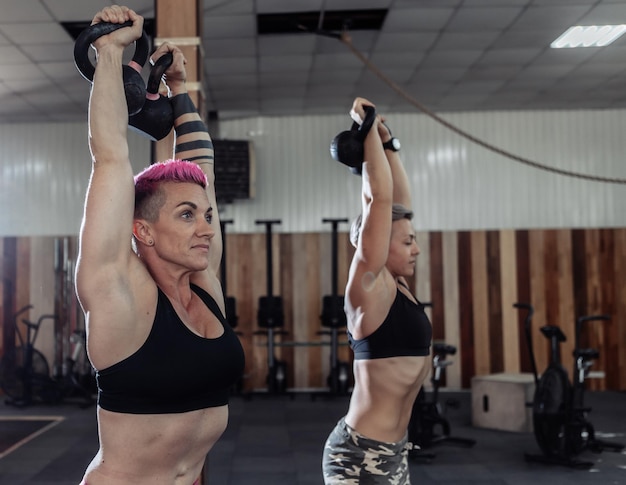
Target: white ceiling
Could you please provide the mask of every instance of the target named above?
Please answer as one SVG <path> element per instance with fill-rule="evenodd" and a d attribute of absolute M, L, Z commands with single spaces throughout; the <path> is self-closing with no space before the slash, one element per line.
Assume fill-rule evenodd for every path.
<path fill-rule="evenodd" d="M 416 111 L 414 106 L 366 68 L 346 45 L 334 38 L 306 33 L 268 36 L 257 36 L 256 14 L 282 12 L 381 8 L 388 9 L 381 31 L 350 31 L 354 47 L 364 55 L 403 92 L 433 111 L 548 109 L 601 109 L 626 107 L 626 36 L 604 48 L 550 50 L 549 44 L 572 24 L 626 23 L 626 0 L 203 0 L 204 87 L 208 110 L 217 112 L 220 119 L 254 115 L 291 115 L 345 113 L 355 95 L 369 97 L 384 111 Z M 88 21 L 106 0 L 3 0 L 0 21 L 0 123 L 86 120 L 89 83 L 78 74 L 73 61 L 74 41 L 59 22 Z M 129 0 L 125 3 L 147 18 L 154 18 L 154 0 Z"/>

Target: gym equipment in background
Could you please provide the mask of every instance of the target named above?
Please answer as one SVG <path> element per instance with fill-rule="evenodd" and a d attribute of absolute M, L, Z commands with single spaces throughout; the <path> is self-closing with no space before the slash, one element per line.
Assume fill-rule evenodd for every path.
<path fill-rule="evenodd" d="M 227 283 L 226 258 L 226 228 L 227 224 L 233 223 L 233 220 L 220 220 L 223 247 L 222 258 L 220 269 L 220 276 L 225 303 L 226 319 L 232 328 L 236 328 L 238 324 L 238 318 L 236 308 L 236 297 L 228 296 Z"/>
<path fill-rule="evenodd" d="M 442 375 L 446 367 L 453 363 L 445 358 L 456 353 L 456 347 L 442 343 L 433 343 L 433 373 L 431 379 L 433 388 L 428 399 L 424 388 L 421 389 L 414 403 L 410 420 L 408 434 L 409 441 L 422 449 L 411 450 L 409 454 L 410 458 L 430 460 L 436 457 L 434 453 L 422 451 L 441 444 L 447 444 L 469 448 L 475 445 L 476 441 L 472 439 L 452 436 L 449 420 L 445 416 L 446 412 L 439 401 L 439 390 L 441 385 Z M 445 408 L 458 408 L 460 404 L 458 400 L 450 398 L 445 403 Z M 439 426 L 439 434 L 435 431 Z M 432 305 L 425 302 L 424 306 Z"/>
<path fill-rule="evenodd" d="M 224 296 L 225 312 L 226 319 L 229 325 L 235 330 L 238 325 L 238 318 L 236 306 L 236 297 L 228 296 L 227 283 L 226 256 L 226 228 L 227 224 L 233 223 L 233 220 L 220 220 L 220 224 L 222 237 L 222 242 L 223 246 L 222 257 L 220 268 L 221 275 L 220 279 Z M 243 377 L 242 375 L 233 386 L 232 391 L 235 394 L 239 394 L 242 392 L 243 384 Z M 236 330 L 235 332 L 238 336 L 242 336 L 242 332 Z"/>
<path fill-rule="evenodd" d="M 124 89 L 129 115 L 129 127 L 155 141 L 159 140 L 167 136 L 172 129 L 174 119 L 172 106 L 168 98 L 159 94 L 159 86 L 163 73 L 171 64 L 173 59 L 171 53 L 164 54 L 155 63 L 151 70 L 147 85 L 144 82 L 141 72 L 148 58 L 150 45 L 147 35 L 144 30 L 141 38 L 136 42 L 134 55 L 128 65 L 123 65 L 123 75 Z M 130 21 L 121 24 L 115 24 L 104 22 L 92 25 L 81 32 L 76 40 L 74 48 L 74 55 L 75 65 L 82 76 L 92 84 L 96 69 L 89 57 L 90 44 L 102 36 L 124 27 L 132 25 Z"/>
<path fill-rule="evenodd" d="M 364 106 L 365 116 L 361 125 L 353 121 L 351 129 L 340 133 L 331 141 L 330 148 L 330 153 L 333 159 L 349 167 L 353 174 L 361 175 L 362 171 L 362 165 L 364 158 L 364 140 L 372 127 L 376 117 L 376 110 L 371 106 Z"/>
<path fill-rule="evenodd" d="M 72 335 L 70 340 L 74 347 L 72 354 L 65 360 L 65 373 L 58 377 L 51 377 L 48 363 L 44 355 L 34 347 L 43 321 L 57 319 L 57 315 L 47 314 L 41 315 L 35 323 L 24 318 L 20 320 L 26 327 L 25 337 L 20 330 L 18 324 L 19 317 L 24 313 L 33 309 L 33 305 L 27 305 L 19 310 L 13 317 L 13 322 L 20 345 L 4 353 L 0 365 L 0 387 L 8 398 L 4 401 L 7 405 L 23 408 L 37 403 L 50 404 L 57 404 L 72 397 L 79 397 L 81 408 L 90 406 L 95 403 L 90 392 L 79 381 L 79 376 L 75 369 L 75 364 L 85 345 L 85 333 L 76 332 Z"/>
<path fill-rule="evenodd" d="M 524 329 L 536 385 L 536 389 L 532 403 L 534 435 L 542 454 L 525 454 L 527 461 L 567 466 L 572 468 L 587 469 L 593 466 L 593 462 L 580 460 L 576 457 L 586 450 L 596 453 L 607 451 L 621 452 L 624 448 L 623 444 L 596 439 L 594 428 L 587 416 L 592 409 L 584 405 L 585 379 L 588 375 L 593 360 L 598 358 L 599 350 L 580 347 L 580 335 L 583 325 L 592 321 L 607 321 L 610 317 L 606 315 L 591 315 L 578 317 L 576 321 L 575 336 L 573 383 L 570 383 L 568 374 L 561 362 L 560 344 L 567 339 L 559 327 L 551 325 L 542 326 L 540 331 L 550 342 L 550 360 L 547 369 L 538 377 L 532 341 L 531 320 L 535 309 L 528 303 L 513 303 L 514 308 L 527 311 L 524 324 Z"/>
<path fill-rule="evenodd" d="M 282 297 L 273 295 L 272 229 L 272 225 L 281 223 L 281 220 L 255 220 L 256 224 L 264 225 L 266 232 L 266 251 L 267 291 L 266 296 L 259 297 L 259 306 L 257 314 L 257 324 L 262 330 L 256 331 L 254 335 L 267 335 L 267 356 L 268 374 L 266 380 L 268 394 L 281 394 L 286 392 L 287 382 L 287 369 L 286 362 L 278 359 L 275 354 L 275 336 L 287 334 L 282 328 L 284 324 L 284 314 Z"/>
<path fill-rule="evenodd" d="M 330 335 L 330 372 L 327 379 L 327 383 L 330 393 L 339 395 L 348 393 L 351 381 L 351 371 L 349 363 L 344 361 L 340 361 L 338 355 L 339 336 L 338 333 L 340 329 L 345 329 L 347 322 L 344 310 L 344 296 L 338 294 L 338 285 L 337 278 L 338 274 L 337 255 L 337 249 L 338 227 L 340 223 L 348 222 L 348 219 L 339 219 L 323 218 L 322 222 L 332 224 L 331 243 L 331 265 L 332 291 L 330 295 L 323 296 L 322 305 L 321 324 L 329 330 L 320 331 L 319 334 Z"/>

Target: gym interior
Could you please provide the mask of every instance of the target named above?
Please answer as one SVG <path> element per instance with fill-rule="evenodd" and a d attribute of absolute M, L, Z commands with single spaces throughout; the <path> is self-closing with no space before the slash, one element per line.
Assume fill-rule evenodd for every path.
<path fill-rule="evenodd" d="M 626 23 L 626 10 L 620 2 L 579 0 L 546 7 L 541 1 L 447 2 L 371 0 L 366 6 L 386 12 L 381 26 L 355 28 L 349 47 L 326 32 L 261 34 L 261 16 L 295 12 L 290 1 L 129 0 L 127 4 L 151 20 L 153 39 L 182 39 L 196 78 L 190 82 L 214 140 L 218 197 L 224 241 L 221 281 L 227 300 L 227 317 L 242 342 L 246 357 L 245 374 L 232 391 L 230 426 L 206 459 L 204 484 L 322 484 L 320 461 L 325 438 L 348 407 L 353 370 L 341 301 L 354 249 L 349 240 L 350 221 L 360 212 L 361 178 L 330 157 L 329 146 L 335 135 L 350 128 L 349 108 L 355 95 L 372 98 L 402 144 L 400 153 L 412 186 L 419 256 L 410 289 L 426 305 L 433 326 L 432 371 L 416 406 L 409 434 L 423 447 L 409 456 L 412 483 L 540 484 L 626 483 L 626 218 L 625 109 L 623 61 L 626 39 L 577 57 L 547 52 L 550 41 L 572 23 Z M 1 331 L 0 484 L 77 484 L 97 447 L 94 376 L 84 348 L 85 321 L 74 291 L 78 235 L 90 170 L 87 125 L 88 82 L 77 72 L 72 55 L 76 31 L 102 6 L 97 2 L 39 0 L 33 8 L 11 1 L 0 22 L 0 89 L 0 325 Z M 167 157 L 166 144 L 129 130 L 131 158 L 135 171 Z M 34 372 L 50 377 L 45 386 L 28 386 L 15 373 L 15 358 L 28 346 Z M 312 1 L 306 11 L 362 11 L 363 1 Z M 556 400 L 567 416 L 565 428 L 554 428 L 546 410 Z M 524 36 L 547 46 L 523 48 L 517 45 Z M 350 48 L 367 52 L 372 64 L 363 63 Z M 252 40 L 234 33 L 250 24 Z M 506 50 L 493 47 L 498 36 L 508 41 Z M 484 20 L 496 21 L 491 41 Z M 527 24 L 537 18 L 551 19 L 532 29 Z M 417 55 L 413 43 L 433 46 Z M 445 50 L 446 42 L 464 43 L 463 47 Z M 47 34 L 61 36 L 61 41 L 40 40 Z M 242 66 L 254 61 L 254 76 Z M 579 82 L 561 79 L 570 71 Z M 212 67 L 233 73 L 215 75 Z M 401 86 L 388 79 L 407 79 Z"/>

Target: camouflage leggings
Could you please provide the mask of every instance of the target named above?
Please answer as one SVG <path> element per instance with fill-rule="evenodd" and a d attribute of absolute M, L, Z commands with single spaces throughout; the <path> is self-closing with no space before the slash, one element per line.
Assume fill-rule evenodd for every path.
<path fill-rule="evenodd" d="M 348 426 L 342 417 L 327 439 L 324 449 L 322 466 L 325 485 L 410 485 L 408 466 L 408 451 L 411 445 L 407 443 L 407 437 L 396 443 L 386 443 L 364 437 Z"/>

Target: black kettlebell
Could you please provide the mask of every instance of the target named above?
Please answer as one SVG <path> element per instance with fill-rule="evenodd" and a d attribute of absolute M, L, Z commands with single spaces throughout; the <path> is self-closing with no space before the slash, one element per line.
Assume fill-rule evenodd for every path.
<path fill-rule="evenodd" d="M 141 38 L 135 44 L 135 51 L 131 62 L 123 67 L 124 90 L 128 108 L 129 115 L 137 114 L 143 107 L 146 97 L 146 87 L 141 75 L 141 71 L 149 56 L 149 39 L 144 31 Z M 89 58 L 89 48 L 93 41 L 120 28 L 131 26 L 132 22 L 128 21 L 121 24 L 116 24 L 105 22 L 94 24 L 83 30 L 76 40 L 74 50 L 75 65 L 82 76 L 90 82 L 94 82 L 95 67 Z"/>
<path fill-rule="evenodd" d="M 168 135 L 173 128 L 174 120 L 174 115 L 172 106 L 168 97 L 159 94 L 159 88 L 162 77 L 164 73 L 173 61 L 173 55 L 170 51 L 160 57 L 154 64 L 150 72 L 147 84 L 145 102 L 140 112 L 129 117 L 129 126 L 154 141 L 160 140 Z"/>
<path fill-rule="evenodd" d="M 333 139 L 330 145 L 330 152 L 333 159 L 348 166 L 352 173 L 359 175 L 362 173 L 362 165 L 364 158 L 364 141 L 374 123 L 376 116 L 375 108 L 371 106 L 364 106 L 365 115 L 361 125 L 353 121 L 351 129 L 340 133 Z"/>

